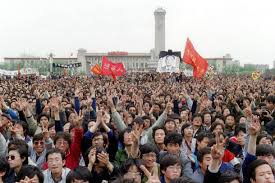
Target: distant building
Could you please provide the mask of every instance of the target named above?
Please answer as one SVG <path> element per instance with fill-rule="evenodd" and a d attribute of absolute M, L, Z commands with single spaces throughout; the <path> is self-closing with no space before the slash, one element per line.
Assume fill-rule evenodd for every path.
<path fill-rule="evenodd" d="M 262 73 L 263 73 L 267 70 L 269 69 L 269 65 L 267 64 L 244 64 L 244 68 L 248 68 L 259 71 Z"/>
<path fill-rule="evenodd" d="M 273 67 L 275 70 L 275 59 L 273 62 Z"/>
<path fill-rule="evenodd" d="M 64 69 L 60 68 L 51 68 L 49 63 L 65 64 L 69 64 L 77 62 L 80 62 L 82 66 L 80 69 L 73 68 L 69 68 L 68 71 L 70 74 L 81 71 L 84 73 L 90 73 L 90 67 L 98 63 L 101 63 L 102 56 L 107 56 L 111 61 L 116 62 L 122 62 L 128 72 L 136 72 L 140 71 L 145 72 L 155 71 L 157 67 L 158 62 L 158 58 L 160 51 L 165 51 L 165 18 L 166 12 L 163 8 L 159 8 L 154 11 L 155 23 L 155 48 L 150 50 L 150 52 L 146 53 L 129 53 L 125 51 L 114 51 L 106 53 L 97 53 L 89 52 L 82 48 L 78 50 L 76 58 L 59 58 L 51 57 L 52 59 L 47 58 L 33 57 L 8 57 L 4 58 L 4 62 L 9 64 L 9 70 L 16 70 L 18 66 L 28 68 L 38 68 L 40 74 L 46 75 L 50 73 L 51 69 L 53 73 L 59 73 Z M 217 72 L 221 73 L 224 69 L 226 67 L 234 64 L 233 60 L 229 54 L 222 57 L 212 58 L 205 58 L 208 60 L 209 64 L 214 66 Z"/>

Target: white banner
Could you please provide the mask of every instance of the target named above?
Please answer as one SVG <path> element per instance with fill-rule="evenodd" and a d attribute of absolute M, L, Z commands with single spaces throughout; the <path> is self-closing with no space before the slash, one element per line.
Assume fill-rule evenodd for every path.
<path fill-rule="evenodd" d="M 160 58 L 158 62 L 157 72 L 167 72 L 171 73 L 174 72 L 178 73 L 180 70 L 179 71 L 180 58 L 174 55 L 167 55 L 167 56 Z"/>
<path fill-rule="evenodd" d="M 30 75 L 32 74 L 39 75 L 39 73 L 37 69 L 32 68 L 28 68 L 24 69 L 24 68 L 20 70 L 20 74 L 23 75 Z M 0 69 L 0 75 L 11 76 L 17 76 L 18 74 L 18 70 L 12 71 Z"/>

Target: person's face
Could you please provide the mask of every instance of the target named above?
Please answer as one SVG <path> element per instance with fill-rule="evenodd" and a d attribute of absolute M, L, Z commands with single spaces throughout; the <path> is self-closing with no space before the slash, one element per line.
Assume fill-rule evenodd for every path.
<path fill-rule="evenodd" d="M 239 145 L 244 146 L 245 144 L 245 138 L 246 134 L 242 131 L 240 131 L 237 135 L 237 142 Z"/>
<path fill-rule="evenodd" d="M 223 116 L 226 116 L 230 114 L 230 113 L 229 109 L 225 109 L 223 113 Z"/>
<path fill-rule="evenodd" d="M 198 146 L 198 150 L 200 150 L 208 146 L 209 142 L 209 138 L 208 137 L 204 137 L 202 141 L 201 142 L 197 141 Z"/>
<path fill-rule="evenodd" d="M 65 153 L 66 153 L 69 148 L 69 143 L 62 138 L 58 138 L 60 139 L 57 139 L 55 146 L 57 148 Z"/>
<path fill-rule="evenodd" d="M 30 179 L 32 180 L 31 183 L 42 183 L 38 181 L 40 180 L 39 179 L 37 175 L 34 175 L 34 177 Z"/>
<path fill-rule="evenodd" d="M 144 129 L 148 129 L 150 126 L 150 120 L 149 119 L 145 119 L 144 122 Z"/>
<path fill-rule="evenodd" d="M 255 180 L 251 179 L 249 180 L 253 183 L 269 183 L 274 182 L 274 176 L 272 170 L 270 166 L 266 164 L 259 166 L 255 169 Z"/>
<path fill-rule="evenodd" d="M 47 161 L 49 170 L 50 170 L 52 174 L 58 174 L 62 172 L 62 169 L 65 163 L 65 162 L 63 159 L 62 161 L 62 157 L 60 153 L 52 153 L 54 154 L 49 154 L 48 157 Z"/>
<path fill-rule="evenodd" d="M 188 112 L 186 111 L 182 111 L 181 114 L 181 119 L 184 121 L 188 121 Z"/>
<path fill-rule="evenodd" d="M 221 125 L 218 125 L 214 128 L 213 133 L 215 134 L 217 134 L 220 133 L 218 134 L 223 133 L 223 129 Z"/>
<path fill-rule="evenodd" d="M 162 170 L 162 172 L 167 180 L 172 180 L 180 177 L 181 173 L 181 166 L 178 164 L 174 165 L 172 165 L 167 167 L 166 170 Z"/>
<path fill-rule="evenodd" d="M 158 105 L 154 105 L 154 109 L 152 110 L 156 113 L 159 113 L 160 111 L 160 106 Z"/>
<path fill-rule="evenodd" d="M 134 107 L 130 107 L 129 109 L 129 113 L 132 114 L 136 115 L 136 108 Z"/>
<path fill-rule="evenodd" d="M 9 151 L 7 159 L 11 169 L 13 169 L 21 167 L 23 165 L 23 161 L 26 159 L 21 159 L 19 152 L 15 150 L 10 150 L 12 151 Z"/>
<path fill-rule="evenodd" d="M 75 113 L 71 113 L 69 116 L 69 120 L 67 121 L 72 122 L 77 118 L 75 117 L 77 117 Z"/>
<path fill-rule="evenodd" d="M 79 180 L 80 179 L 75 179 L 70 182 L 72 183 L 89 183 L 89 181 L 85 181 L 81 179 Z"/>
<path fill-rule="evenodd" d="M 207 125 L 211 125 L 211 115 L 209 114 L 205 114 L 204 117 L 204 124 Z"/>
<path fill-rule="evenodd" d="M 102 135 L 101 135 L 94 137 L 92 140 L 92 146 L 99 148 L 100 147 L 104 147 L 104 140 Z"/>
<path fill-rule="evenodd" d="M 266 102 L 266 106 L 269 111 L 272 111 L 274 109 L 275 105 L 271 102 L 266 101 L 265 104 Z"/>
<path fill-rule="evenodd" d="M 158 144 L 163 144 L 164 143 L 165 133 L 163 129 L 159 129 L 155 131 L 155 143 Z"/>
<path fill-rule="evenodd" d="M 14 126 L 15 129 L 19 135 L 24 136 L 24 132 L 23 128 L 21 124 L 17 124 L 17 122 Z"/>
<path fill-rule="evenodd" d="M 202 125 L 202 119 L 199 117 L 195 117 L 193 120 L 193 126 L 197 126 L 198 127 Z"/>
<path fill-rule="evenodd" d="M 245 117 L 241 117 L 239 121 L 240 124 L 245 123 L 246 123 L 246 118 Z"/>
<path fill-rule="evenodd" d="M 45 148 L 45 145 L 44 140 L 35 140 L 33 143 L 33 147 L 37 154 L 38 153 L 39 154 L 43 152 Z"/>
<path fill-rule="evenodd" d="M 168 153 L 169 153 L 173 154 L 178 155 L 180 150 L 180 145 L 178 144 L 168 143 L 167 145 L 167 149 Z"/>
<path fill-rule="evenodd" d="M 263 137 L 259 142 L 259 144 L 265 144 L 272 145 L 272 144 L 271 140 L 265 137 Z"/>
<path fill-rule="evenodd" d="M 202 170 L 205 171 L 206 171 L 208 166 L 210 165 L 212 161 L 212 157 L 211 154 L 205 154 L 203 157 L 203 158 L 202 162 L 199 163 Z"/>
<path fill-rule="evenodd" d="M 180 120 L 178 119 L 174 119 L 176 126 L 177 130 L 178 129 L 180 128 Z"/>
<path fill-rule="evenodd" d="M 125 146 L 131 146 L 132 144 L 133 143 L 131 134 L 127 132 L 125 132 L 124 135 L 124 142 Z"/>
<path fill-rule="evenodd" d="M 143 154 L 142 156 L 143 164 L 146 166 L 144 167 L 150 168 L 154 167 L 154 163 L 156 162 L 156 156 L 155 152 L 149 152 L 151 153 Z"/>
<path fill-rule="evenodd" d="M 149 103 L 145 103 L 143 106 L 143 110 L 147 112 L 151 111 L 150 110 L 150 106 Z"/>
<path fill-rule="evenodd" d="M 184 129 L 184 137 L 192 137 L 193 135 L 194 130 L 193 130 L 192 126 L 190 126 Z"/>
<path fill-rule="evenodd" d="M 123 178 L 127 180 L 134 180 L 134 183 L 141 183 L 141 174 L 138 170 L 138 168 L 134 165 L 130 167 L 127 173 L 123 175 Z"/>
<path fill-rule="evenodd" d="M 257 156 L 258 159 L 265 160 L 267 162 L 268 162 L 269 165 L 272 166 L 274 160 L 274 156 L 273 158 L 272 154 L 268 154 L 270 155 L 261 156 Z"/>
<path fill-rule="evenodd" d="M 40 123 L 43 124 L 48 124 L 49 122 L 47 117 L 46 116 L 42 116 L 40 119 Z"/>
<path fill-rule="evenodd" d="M 50 135 L 50 136 L 53 140 L 56 134 L 55 127 L 54 126 L 49 129 Z"/>
<path fill-rule="evenodd" d="M 230 127 L 233 127 L 235 124 L 235 120 L 233 116 L 228 116 L 226 119 L 225 124 Z"/>
<path fill-rule="evenodd" d="M 167 132 L 172 132 L 176 130 L 176 126 L 174 121 L 168 121 L 165 125 L 165 130 L 166 128 Z"/>

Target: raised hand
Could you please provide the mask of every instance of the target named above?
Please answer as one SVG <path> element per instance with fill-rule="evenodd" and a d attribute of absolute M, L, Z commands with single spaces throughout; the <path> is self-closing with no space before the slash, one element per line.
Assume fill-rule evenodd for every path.
<path fill-rule="evenodd" d="M 160 183 L 158 172 L 158 168 L 157 163 L 154 163 L 153 171 L 152 173 L 148 171 L 148 169 L 143 165 L 140 166 L 140 168 L 148 179 L 149 180 L 145 183 Z"/>
<path fill-rule="evenodd" d="M 261 127 L 259 119 L 259 117 L 254 115 L 252 116 L 252 120 L 248 127 L 248 131 L 249 135 L 254 136 L 256 136 L 260 133 Z"/>

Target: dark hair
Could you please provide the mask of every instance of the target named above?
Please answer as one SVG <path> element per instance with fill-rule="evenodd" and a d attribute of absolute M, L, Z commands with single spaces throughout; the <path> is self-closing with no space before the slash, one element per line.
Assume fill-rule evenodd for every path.
<path fill-rule="evenodd" d="M 203 117 L 207 114 L 209 114 L 211 118 L 212 121 L 212 117 L 211 112 L 206 111 L 206 112 L 203 113 L 202 116 L 204 122 L 205 117 Z"/>
<path fill-rule="evenodd" d="M 266 97 L 266 100 L 267 102 L 275 104 L 275 95 L 270 95 Z"/>
<path fill-rule="evenodd" d="M 160 159 L 160 170 L 166 170 L 166 168 L 172 165 L 178 164 L 181 165 L 181 161 L 179 157 L 175 155 L 171 154 L 168 154 L 166 155 Z"/>
<path fill-rule="evenodd" d="M 236 180 L 240 183 L 242 183 L 242 180 L 239 174 L 231 170 L 226 170 L 228 171 L 223 172 L 220 177 L 218 182 L 225 183 L 229 183 L 235 180 Z"/>
<path fill-rule="evenodd" d="M 204 148 L 199 151 L 198 150 L 197 158 L 198 162 L 202 162 L 203 161 L 203 157 L 208 154 L 211 154 L 211 148 L 210 147 L 206 147 Z"/>
<path fill-rule="evenodd" d="M 37 141 L 45 139 L 44 138 L 44 137 L 42 133 L 40 133 L 35 135 L 34 134 L 33 141 L 33 142 Z"/>
<path fill-rule="evenodd" d="M 222 127 L 223 131 L 225 130 L 225 127 L 223 123 L 219 122 L 215 122 L 213 123 L 212 124 L 210 130 L 212 132 L 213 132 L 215 128 L 219 125 Z"/>
<path fill-rule="evenodd" d="M 175 144 L 179 144 L 180 147 L 182 143 L 182 135 L 180 135 L 180 134 L 176 132 L 173 132 L 168 134 L 165 136 L 164 143 L 166 147 L 168 143 Z"/>
<path fill-rule="evenodd" d="M 8 148 L 8 152 L 13 151 L 17 151 L 19 154 L 21 159 L 25 158 L 23 162 L 23 165 L 27 165 L 28 163 L 28 147 L 25 145 L 14 145 L 16 146 L 12 146 Z"/>
<path fill-rule="evenodd" d="M 164 125 L 168 122 L 172 121 L 173 122 L 175 123 L 174 119 L 170 118 L 168 118 L 167 120 L 166 118 Z"/>
<path fill-rule="evenodd" d="M 182 125 L 181 130 L 182 136 L 184 136 L 184 129 L 189 127 L 193 125 L 189 123 L 186 123 Z"/>
<path fill-rule="evenodd" d="M 159 153 L 159 152 L 157 148 L 152 144 L 151 143 L 147 143 L 143 145 L 140 147 L 140 157 L 142 157 L 144 153 L 145 154 L 150 153 L 150 152 L 154 152 L 156 155 L 157 158 Z"/>
<path fill-rule="evenodd" d="M 202 119 L 203 119 L 202 115 L 198 113 L 198 114 L 193 115 L 192 120 L 193 120 L 198 117 Z"/>
<path fill-rule="evenodd" d="M 89 181 L 87 182 L 92 183 L 92 175 L 88 168 L 83 166 L 80 166 L 74 169 L 69 172 L 66 178 L 66 183 L 71 183 L 73 181 L 78 180 Z"/>
<path fill-rule="evenodd" d="M 48 120 L 48 122 L 50 118 L 49 117 L 46 113 L 44 113 L 44 112 L 40 114 L 37 119 L 37 121 L 39 124 L 42 117 L 46 117 Z"/>
<path fill-rule="evenodd" d="M 263 156 L 272 155 L 275 159 L 275 150 L 271 145 L 265 144 L 259 144 L 261 145 L 257 145 L 256 150 L 256 156 Z"/>
<path fill-rule="evenodd" d="M 274 176 L 274 171 L 272 167 L 268 164 L 269 163 L 264 160 L 258 159 L 256 160 L 255 160 L 249 165 L 248 170 L 249 179 L 257 180 L 256 179 L 256 168 L 262 165 L 266 165 L 270 166 L 270 167 L 272 171 Z"/>
<path fill-rule="evenodd" d="M 139 125 L 143 125 L 144 123 L 144 121 L 142 117 L 136 117 L 135 119 L 134 117 L 133 123 L 135 123 Z"/>
<path fill-rule="evenodd" d="M 25 136 L 29 135 L 29 128 L 27 122 L 20 120 L 12 120 L 13 125 L 17 124 L 21 125 L 23 129 L 24 135 Z"/>
<path fill-rule="evenodd" d="M 65 153 L 62 151 L 56 148 L 52 148 L 54 149 L 50 149 L 46 154 L 46 161 L 48 161 L 48 156 L 55 153 L 60 154 L 62 158 L 62 160 L 65 160 Z"/>
<path fill-rule="evenodd" d="M 122 174 L 126 174 L 130 168 L 132 166 L 136 166 L 138 170 L 138 171 L 142 172 L 141 171 L 139 168 L 139 160 L 131 158 L 128 159 L 124 162 L 122 164 L 120 168 L 120 173 Z"/>
<path fill-rule="evenodd" d="M 17 181 L 24 180 L 26 176 L 27 177 L 31 179 L 32 178 L 36 175 L 38 177 L 39 183 L 43 183 L 44 179 L 44 175 L 43 174 L 40 170 L 40 169 L 35 166 L 31 165 L 26 165 L 24 166 L 23 166 L 21 170 L 19 172 L 17 177 Z"/>
<path fill-rule="evenodd" d="M 152 131 L 152 136 L 154 140 L 155 138 L 155 134 L 157 130 L 163 130 L 166 136 L 166 129 L 165 131 L 164 127 L 160 126 L 155 126 L 157 127 L 154 127 Z"/>
<path fill-rule="evenodd" d="M 70 133 L 66 132 L 58 132 L 55 137 L 54 139 L 54 143 L 56 146 L 56 141 L 59 139 L 64 139 L 64 141 L 67 141 L 69 145 L 70 146 L 72 142 L 72 141 Z"/>
<path fill-rule="evenodd" d="M 109 143 L 109 141 L 108 136 L 103 133 L 99 132 L 94 132 L 96 133 L 93 133 L 91 140 L 95 139 L 94 138 L 102 135 L 104 143 L 104 147 L 108 145 Z"/>
<path fill-rule="evenodd" d="M 273 139 L 272 136 L 268 134 L 262 133 L 259 135 L 258 135 L 256 143 L 258 145 L 261 140 L 261 139 L 265 138 L 271 141 L 272 143 Z"/>
<path fill-rule="evenodd" d="M 246 133 L 246 125 L 244 124 L 238 124 L 235 129 L 234 136 L 236 136 L 240 133 L 239 132 L 243 131 L 242 132 Z"/>
<path fill-rule="evenodd" d="M 123 131 L 119 133 L 119 140 L 122 146 L 125 147 L 124 140 L 124 135 L 125 133 L 129 133 L 133 130 L 129 127 L 123 130 Z"/>
<path fill-rule="evenodd" d="M 201 142 L 204 138 L 210 138 L 208 139 L 214 138 L 214 135 L 210 133 L 206 132 L 202 131 L 204 132 L 199 132 L 201 133 L 197 134 L 196 138 L 197 142 Z"/>
<path fill-rule="evenodd" d="M 6 175 L 9 169 L 9 165 L 7 160 L 5 160 L 7 159 L 2 156 L 0 156 L 0 173 L 4 173 L 5 171 Z"/>

